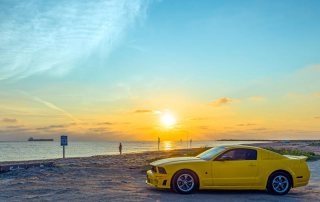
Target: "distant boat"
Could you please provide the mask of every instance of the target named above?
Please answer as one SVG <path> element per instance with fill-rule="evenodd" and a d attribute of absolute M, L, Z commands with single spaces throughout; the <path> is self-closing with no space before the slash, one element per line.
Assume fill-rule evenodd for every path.
<path fill-rule="evenodd" d="M 54 139 L 38 139 L 31 137 L 27 140 L 30 141 L 54 141 Z"/>

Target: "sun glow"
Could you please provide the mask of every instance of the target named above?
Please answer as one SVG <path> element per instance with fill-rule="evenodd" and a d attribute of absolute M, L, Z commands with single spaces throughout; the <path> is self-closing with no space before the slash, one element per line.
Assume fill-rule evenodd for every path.
<path fill-rule="evenodd" d="M 167 151 L 172 150 L 172 142 L 170 141 L 165 141 L 163 142 L 164 144 L 164 150 Z"/>
<path fill-rule="evenodd" d="M 161 123 L 166 127 L 171 127 L 176 124 L 176 118 L 171 113 L 165 112 L 165 113 L 161 115 Z"/>

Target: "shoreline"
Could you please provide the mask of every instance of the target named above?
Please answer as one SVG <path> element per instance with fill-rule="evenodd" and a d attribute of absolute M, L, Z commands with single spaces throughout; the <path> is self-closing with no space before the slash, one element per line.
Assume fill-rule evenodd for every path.
<path fill-rule="evenodd" d="M 281 141 L 283 140 L 277 141 L 270 141 L 268 140 L 267 142 L 257 143 L 247 143 L 242 145 L 249 145 L 259 147 L 267 148 L 269 147 L 277 149 L 298 149 L 298 150 L 314 152 L 315 154 L 320 155 L 320 140 L 297 140 L 286 142 Z M 99 155 L 86 156 L 78 157 L 66 157 L 65 159 L 61 158 L 39 159 L 30 160 L 12 161 L 0 161 L 0 166 L 3 165 L 13 164 L 24 163 L 37 163 L 53 161 L 53 162 L 62 160 L 71 159 L 83 159 L 99 157 L 116 156 L 121 156 L 118 154 L 103 154 Z M 145 151 L 129 152 L 121 154 L 124 155 L 148 153 L 152 153 L 175 152 L 186 152 L 196 150 L 202 148 L 206 148 L 208 149 L 212 147 L 203 146 L 205 147 L 199 147 L 180 149 L 162 150 L 156 151 L 158 150 Z M 319 146 L 316 146 L 312 147 L 308 146 L 308 145 L 313 142 L 319 143 Z M 257 141 L 255 140 L 251 140 L 255 142 Z M 226 140 L 220 140 L 223 141 L 228 141 Z M 232 141 L 237 141 L 235 140 L 229 140 Z M 248 140 L 242 140 L 245 141 L 250 141 Z"/>
<path fill-rule="evenodd" d="M 28 163 L 35 163 L 50 162 L 54 162 L 70 160 L 87 160 L 93 158 L 99 158 L 114 157 L 129 156 L 143 154 L 153 154 L 153 155 L 169 153 L 186 153 L 192 151 L 198 150 L 203 148 L 188 148 L 190 149 L 179 149 L 165 150 L 155 151 L 157 150 L 149 151 L 145 151 L 133 152 L 123 153 L 122 155 L 118 154 L 111 154 L 97 155 L 82 157 L 66 157 L 65 159 L 61 158 L 45 159 L 28 160 L 14 161 L 4 161 L 0 162 L 0 166 L 5 165 L 11 164 Z M 208 149 L 212 147 L 202 147 L 204 148 L 202 149 Z"/>
<path fill-rule="evenodd" d="M 0 158 L 0 162 L 13 161 L 44 160 L 47 159 L 56 159 L 62 157 L 62 148 L 58 142 L 2 142 L 0 146 L 0 151 L 3 154 Z M 112 142 L 72 141 L 66 148 L 66 157 L 86 157 L 98 155 L 104 155 L 119 154 L 118 149 L 119 142 Z M 158 150 L 157 142 L 153 141 L 154 142 L 140 141 L 136 142 L 128 141 L 122 141 L 123 147 L 123 153 L 131 153 L 149 151 L 154 151 Z M 172 141 L 162 141 L 160 144 L 160 150 L 183 149 L 190 148 L 190 142 Z M 234 144 L 253 143 L 255 142 L 243 141 L 229 142 L 211 141 L 202 141 L 192 141 L 192 147 L 194 148 L 208 146 L 216 146 L 226 144 Z"/>

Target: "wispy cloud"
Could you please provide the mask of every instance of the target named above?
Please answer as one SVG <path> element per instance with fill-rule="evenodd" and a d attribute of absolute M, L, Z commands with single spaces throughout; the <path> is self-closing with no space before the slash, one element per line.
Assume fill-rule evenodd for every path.
<path fill-rule="evenodd" d="M 111 122 L 101 122 L 97 123 L 97 125 L 113 125 L 113 123 Z"/>
<path fill-rule="evenodd" d="M 153 111 L 154 110 L 144 109 L 138 109 L 133 112 L 135 113 L 152 113 Z"/>
<path fill-rule="evenodd" d="M 17 119 L 8 118 L 4 118 L 3 117 L 2 122 L 9 123 L 17 123 Z"/>
<path fill-rule="evenodd" d="M 189 119 L 187 120 L 196 121 L 205 121 L 211 119 L 210 117 L 198 117 Z"/>
<path fill-rule="evenodd" d="M 261 128 L 256 128 L 250 130 L 260 131 L 264 131 L 269 129 L 268 128 L 260 127 Z"/>
<path fill-rule="evenodd" d="M 90 55 L 93 51 L 102 51 L 105 58 L 122 36 L 125 30 L 136 21 L 137 17 L 144 13 L 147 6 L 147 1 L 137 0 L 104 0 L 88 1 L 68 0 L 48 1 L 36 0 L 34 1 L 8 1 L 0 5 L 1 12 L 0 17 L 0 80 L 7 79 L 17 79 L 26 77 L 38 73 L 49 72 L 52 74 L 62 74 L 68 71 L 79 63 L 79 58 L 85 58 Z"/>
<path fill-rule="evenodd" d="M 21 125 L 16 126 L 18 125 L 14 125 L 12 126 L 6 126 L 6 129 L 19 129 L 24 127 L 25 126 Z"/>
<path fill-rule="evenodd" d="M 211 105 L 217 107 L 232 103 L 236 101 L 237 100 L 229 98 L 225 97 L 222 97 L 224 98 L 220 98 L 216 100 L 215 99 L 212 103 L 211 101 Z"/>
<path fill-rule="evenodd" d="M 58 129 L 63 129 L 67 127 L 67 125 L 60 124 L 58 125 L 51 125 L 43 127 L 39 127 L 35 129 L 37 130 L 43 130 Z"/>
<path fill-rule="evenodd" d="M 308 66 L 307 66 L 299 70 L 300 75 L 302 73 L 306 74 L 306 73 L 308 74 L 313 73 L 311 74 L 316 73 L 320 73 L 320 64 L 316 64 Z"/>
<path fill-rule="evenodd" d="M 245 126 L 254 126 L 258 124 L 251 123 L 247 123 L 245 124 L 238 124 L 236 125 L 242 127 Z"/>
<path fill-rule="evenodd" d="M 93 128 L 89 128 L 88 130 L 91 132 L 98 133 L 102 133 L 109 132 L 109 129 L 107 128 L 100 127 L 97 127 Z"/>
<path fill-rule="evenodd" d="M 250 101 L 256 102 L 260 102 L 265 100 L 266 98 L 262 96 L 252 96 L 248 98 Z"/>

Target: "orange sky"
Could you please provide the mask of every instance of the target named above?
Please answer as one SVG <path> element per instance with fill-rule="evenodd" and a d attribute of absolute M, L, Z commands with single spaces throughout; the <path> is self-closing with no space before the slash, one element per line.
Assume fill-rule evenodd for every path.
<path fill-rule="evenodd" d="M 81 140 L 156 140 L 159 135 L 164 140 L 178 140 L 191 138 L 195 140 L 216 139 L 314 139 L 319 138 L 320 124 L 320 92 L 296 93 L 292 92 L 281 94 L 279 96 L 259 94 L 253 94 L 247 97 L 241 96 L 231 96 L 219 97 L 208 100 L 196 98 L 184 91 L 175 94 L 151 93 L 145 97 L 138 94 L 129 98 L 124 102 L 114 103 L 111 107 L 107 104 L 97 102 L 95 106 L 80 102 L 84 99 L 72 105 L 63 107 L 46 99 L 34 96 L 23 92 L 7 93 L 4 99 L 0 103 L 2 119 L 0 123 L 2 130 L 2 139 L 17 139 L 22 140 L 29 136 L 44 137 L 57 137 L 62 134 L 70 134 L 73 138 Z M 308 68 L 291 76 L 287 82 L 298 83 L 307 77 L 312 82 L 319 82 L 312 79 L 316 73 L 320 76 L 320 70 L 318 66 L 312 67 L 312 71 Z M 169 112 L 177 122 L 169 127 L 161 122 L 161 117 Z M 276 88 L 276 84 L 269 84 L 269 88 Z"/>

